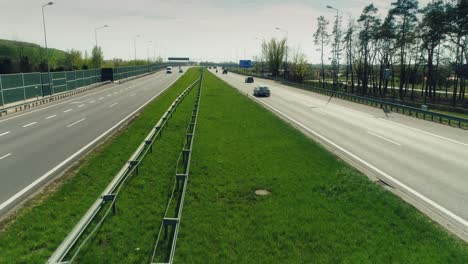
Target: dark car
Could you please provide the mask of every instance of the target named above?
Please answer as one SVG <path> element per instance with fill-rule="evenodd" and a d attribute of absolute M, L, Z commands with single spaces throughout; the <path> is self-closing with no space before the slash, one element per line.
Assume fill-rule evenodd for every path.
<path fill-rule="evenodd" d="M 227 69 L 223 69 L 222 74 L 227 74 L 228 72 L 228 70 Z"/>
<path fill-rule="evenodd" d="M 210 69 L 213 67 L 210 67 L 212 66 L 208 67 Z"/>
<path fill-rule="evenodd" d="M 254 90 L 253 95 L 257 97 L 269 97 L 270 95 L 270 91 L 268 87 L 264 86 L 258 86 L 254 88 Z"/>
<path fill-rule="evenodd" d="M 245 79 L 245 83 L 254 83 L 254 78 L 251 76 L 250 76 Z"/>

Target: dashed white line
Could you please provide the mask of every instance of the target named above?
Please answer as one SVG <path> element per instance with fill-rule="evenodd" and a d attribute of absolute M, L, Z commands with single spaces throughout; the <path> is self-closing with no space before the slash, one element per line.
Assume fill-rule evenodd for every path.
<path fill-rule="evenodd" d="M 80 105 L 76 107 L 80 108 L 84 106 L 84 104 Z"/>
<path fill-rule="evenodd" d="M 103 100 L 104 98 L 105 97 L 100 97 L 99 100 Z"/>
<path fill-rule="evenodd" d="M 119 93 L 117 92 L 112 93 L 115 95 Z"/>
<path fill-rule="evenodd" d="M 74 109 L 68 109 L 63 112 L 66 113 L 72 111 Z"/>
<path fill-rule="evenodd" d="M 97 101 L 94 100 L 92 101 L 88 102 L 90 103 L 93 103 Z"/>
<path fill-rule="evenodd" d="M 86 118 L 82 118 L 84 119 L 81 119 L 67 126 L 67 128 L 71 127 L 85 120 L 86 120 Z"/>
<path fill-rule="evenodd" d="M 399 143 L 384 137 L 369 131 L 367 131 L 367 133 L 379 138 L 389 142 L 396 145 L 401 146 L 401 144 Z"/>
<path fill-rule="evenodd" d="M 6 135 L 10 133 L 10 131 L 6 131 L 8 132 L 1 133 L 0 136 L 0 137 Z"/>
<path fill-rule="evenodd" d="M 109 97 L 113 95 L 109 94 L 107 96 Z"/>
<path fill-rule="evenodd" d="M 313 111 L 322 115 L 327 116 L 327 114 L 319 110 L 315 109 L 310 109 Z"/>
<path fill-rule="evenodd" d="M 56 117 L 56 115 L 52 115 L 45 118 L 46 119 L 50 119 Z"/>
<path fill-rule="evenodd" d="M 114 103 L 110 105 L 109 108 L 110 108 L 118 104 L 119 103 Z"/>
<path fill-rule="evenodd" d="M 408 126 L 395 122 L 388 120 L 384 118 L 380 118 L 380 119 L 393 124 L 410 129 L 416 131 L 429 135 L 442 139 L 455 143 L 465 146 L 468 146 L 468 144 L 442 136 L 425 131 L 415 128 Z"/>
<path fill-rule="evenodd" d="M 0 156 L 0 160 L 1 160 L 13 154 L 11 153 L 5 155 L 1 157 Z"/>
<path fill-rule="evenodd" d="M 129 95 L 132 97 L 136 95 L 134 92 L 133 94 Z"/>
<path fill-rule="evenodd" d="M 21 126 L 24 128 L 31 126 L 37 123 L 38 122 L 34 122 Z"/>

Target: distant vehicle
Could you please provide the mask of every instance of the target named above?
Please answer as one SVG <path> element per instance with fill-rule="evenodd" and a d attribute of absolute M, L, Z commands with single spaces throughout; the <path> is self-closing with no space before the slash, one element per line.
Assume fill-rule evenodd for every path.
<path fill-rule="evenodd" d="M 252 76 L 248 76 L 245 80 L 245 83 L 254 83 L 254 78 Z"/>
<path fill-rule="evenodd" d="M 258 86 L 254 88 L 254 90 L 253 95 L 257 97 L 269 97 L 270 95 L 270 91 L 268 87 L 264 86 Z"/>
<path fill-rule="evenodd" d="M 212 69 L 212 67 L 210 66 L 207 68 Z"/>
<path fill-rule="evenodd" d="M 179 68 L 179 73 L 183 73 L 183 72 L 182 68 Z"/>
<path fill-rule="evenodd" d="M 166 72 L 167 74 L 171 74 L 172 72 L 172 68 L 173 67 L 169 66 L 166 68 Z"/>
<path fill-rule="evenodd" d="M 216 73 L 218 73 L 218 69 L 216 69 Z"/>
<path fill-rule="evenodd" d="M 217 66 L 212 67 L 215 69 L 217 69 Z"/>
<path fill-rule="evenodd" d="M 228 70 L 227 69 L 223 69 L 222 74 L 227 74 L 228 72 Z"/>

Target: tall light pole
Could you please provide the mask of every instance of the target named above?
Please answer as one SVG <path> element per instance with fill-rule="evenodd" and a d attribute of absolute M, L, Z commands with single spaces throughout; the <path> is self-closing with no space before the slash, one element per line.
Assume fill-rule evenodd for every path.
<path fill-rule="evenodd" d="M 336 12 L 335 31 L 334 51 L 334 58 L 336 65 L 336 70 L 334 75 L 333 86 L 335 90 L 338 82 L 339 68 L 340 68 L 339 47 L 339 29 L 339 10 L 329 5 L 325 6 L 329 9 L 335 10 Z"/>
<path fill-rule="evenodd" d="M 285 58 L 284 67 L 285 71 L 284 75 L 285 75 L 284 77 L 286 78 L 286 74 L 288 74 L 288 78 L 289 77 L 289 73 L 286 72 L 288 72 L 288 43 L 287 45 L 288 39 L 288 30 L 283 29 L 278 27 L 276 27 L 276 30 L 278 30 L 286 33 L 286 41 L 285 45 L 286 43 Z"/>
<path fill-rule="evenodd" d="M 137 54 L 136 43 L 136 39 L 139 37 L 141 37 L 141 35 L 135 35 L 134 38 L 134 58 L 136 62 L 137 58 Z"/>
<path fill-rule="evenodd" d="M 149 48 L 152 43 L 152 41 L 148 41 L 147 43 L 146 41 L 147 47 L 147 57 L 148 65 L 150 60 L 149 57 Z"/>
<path fill-rule="evenodd" d="M 261 71 L 261 75 L 263 75 L 264 69 L 263 54 L 263 49 L 261 52 L 261 69 L 262 67 Z M 259 38 L 259 37 L 254 38 L 257 40 L 262 41 L 262 46 L 264 42 L 265 44 L 266 42 L 264 37 Z"/>
<path fill-rule="evenodd" d="M 104 26 L 96 28 L 95 29 L 95 42 L 96 48 L 98 47 L 98 43 L 97 32 L 99 29 L 107 28 L 109 27 L 108 25 L 104 25 Z"/>
<path fill-rule="evenodd" d="M 44 36 L 46 53 L 46 57 L 48 76 L 49 82 L 49 86 L 51 90 L 51 95 L 50 93 L 51 97 L 54 92 L 53 89 L 53 84 L 50 71 L 49 59 L 48 48 L 47 40 L 46 27 L 45 18 L 44 9 L 47 5 L 48 6 L 55 4 L 53 2 L 49 2 L 46 4 L 42 5 L 43 26 L 44 32 Z"/>

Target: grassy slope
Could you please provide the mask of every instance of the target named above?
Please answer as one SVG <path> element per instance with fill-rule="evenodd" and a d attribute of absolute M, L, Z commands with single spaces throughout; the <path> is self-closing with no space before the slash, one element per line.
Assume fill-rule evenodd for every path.
<path fill-rule="evenodd" d="M 74 177 L 64 177 L 63 181 L 55 192 L 47 192 L 28 204 L 19 212 L 15 221 L 6 228 L 2 228 L 0 235 L 0 263 L 44 263 L 62 240 L 100 194 L 142 141 L 149 131 L 159 119 L 172 102 L 185 88 L 199 77 L 198 70 L 190 69 L 182 78 L 177 81 L 173 87 L 158 97 L 155 101 L 148 105 L 142 113 L 127 127 L 93 153 L 82 160 L 80 167 Z"/>
<path fill-rule="evenodd" d="M 369 181 L 366 177 L 272 114 L 225 84 L 211 74 L 206 74 L 195 141 L 192 167 L 176 252 L 176 263 L 369 263 L 468 263 L 468 245 L 453 237 L 415 209 L 390 193 Z M 271 196 L 257 197 L 253 191 L 259 188 L 264 188 L 272 192 Z"/>

